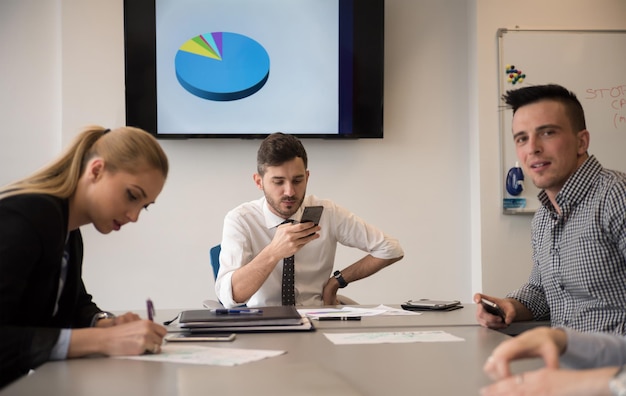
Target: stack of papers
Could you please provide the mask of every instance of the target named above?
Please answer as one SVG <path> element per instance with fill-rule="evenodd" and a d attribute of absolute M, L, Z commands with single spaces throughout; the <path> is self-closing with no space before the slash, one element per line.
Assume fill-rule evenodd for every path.
<path fill-rule="evenodd" d="M 348 306 L 340 308 L 302 308 L 298 310 L 303 316 L 307 316 L 313 319 L 340 317 L 355 317 L 378 316 L 405 316 L 420 315 L 420 313 L 389 307 L 384 305 L 380 305 L 373 308 L 367 308 Z"/>

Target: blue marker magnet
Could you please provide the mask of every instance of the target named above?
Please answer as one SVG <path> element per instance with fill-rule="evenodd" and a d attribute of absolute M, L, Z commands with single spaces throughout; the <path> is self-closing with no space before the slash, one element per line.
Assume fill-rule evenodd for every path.
<path fill-rule="evenodd" d="M 508 172 L 506 180 L 506 189 L 509 194 L 515 196 L 521 194 L 524 188 L 524 175 L 521 168 L 519 166 L 518 162 L 516 162 L 515 167 L 511 168 Z"/>

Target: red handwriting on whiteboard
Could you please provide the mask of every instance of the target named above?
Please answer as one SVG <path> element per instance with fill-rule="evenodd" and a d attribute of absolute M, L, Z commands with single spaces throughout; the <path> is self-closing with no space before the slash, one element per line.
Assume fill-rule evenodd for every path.
<path fill-rule="evenodd" d="M 626 126 L 626 85 L 618 85 L 610 88 L 589 88 L 585 90 L 586 95 L 584 99 L 591 100 L 602 100 L 608 103 L 612 112 L 612 120 L 613 124 L 616 129 L 622 126 Z"/>

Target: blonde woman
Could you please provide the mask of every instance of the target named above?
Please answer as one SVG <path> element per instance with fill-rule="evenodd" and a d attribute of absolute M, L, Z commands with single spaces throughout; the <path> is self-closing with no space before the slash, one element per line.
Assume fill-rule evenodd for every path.
<path fill-rule="evenodd" d="M 99 308 L 85 289 L 81 276 L 83 249 L 80 227 L 91 223 L 102 234 L 118 231 L 127 223 L 137 221 L 141 210 L 154 203 L 164 185 L 169 168 L 167 157 L 154 137 L 143 130 L 127 127 L 110 130 L 99 127 L 88 127 L 77 136 L 62 156 L 31 176 L 0 189 L 0 388 L 48 360 L 58 360 L 94 354 L 110 355 L 137 355 L 145 352 L 158 353 L 167 329 L 133 313 L 115 317 Z"/>

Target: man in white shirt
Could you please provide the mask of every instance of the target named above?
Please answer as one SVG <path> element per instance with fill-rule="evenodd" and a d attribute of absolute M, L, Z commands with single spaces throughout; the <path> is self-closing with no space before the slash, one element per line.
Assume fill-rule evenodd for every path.
<path fill-rule="evenodd" d="M 270 134 L 262 143 L 257 153 L 257 172 L 253 177 L 256 185 L 265 195 L 260 199 L 242 204 L 228 213 L 225 218 L 221 245 L 220 268 L 216 281 L 216 294 L 224 306 L 231 307 L 245 304 L 249 306 L 282 305 L 283 263 L 285 259 L 294 256 L 295 266 L 295 305 L 337 305 L 337 290 L 352 282 L 369 276 L 402 258 L 404 253 L 397 240 L 389 236 L 345 209 L 328 200 L 306 195 L 306 189 L 309 176 L 307 154 L 300 140 L 291 135 L 280 133 Z M 364 257 L 340 271 L 332 273 L 337 243 L 360 249 L 367 253 Z M 308 222 L 298 223 L 306 206 L 324 206 L 319 224 Z"/>

